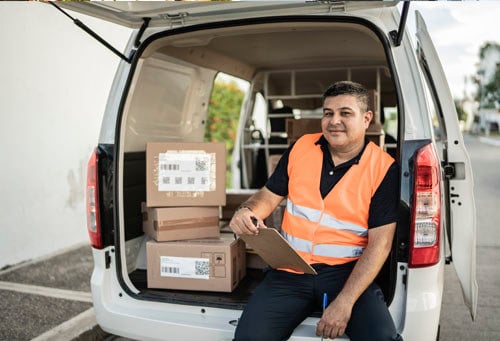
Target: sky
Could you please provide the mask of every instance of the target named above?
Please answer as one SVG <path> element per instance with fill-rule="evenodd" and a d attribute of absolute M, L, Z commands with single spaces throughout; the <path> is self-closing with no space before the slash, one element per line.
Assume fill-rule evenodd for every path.
<path fill-rule="evenodd" d="M 443 66 L 453 97 L 462 98 L 464 93 L 464 77 L 469 77 L 476 74 L 479 60 L 479 49 L 485 42 L 490 41 L 500 43 L 500 1 L 486 1 L 411 1 L 407 24 L 414 39 L 415 25 L 415 16 L 414 11 L 418 10 L 422 14 Z M 467 89 L 469 95 L 476 89 L 469 79 Z"/>

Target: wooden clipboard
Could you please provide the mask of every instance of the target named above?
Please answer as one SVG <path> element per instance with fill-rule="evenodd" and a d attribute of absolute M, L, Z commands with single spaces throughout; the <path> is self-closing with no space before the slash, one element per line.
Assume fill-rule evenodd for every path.
<path fill-rule="evenodd" d="M 291 246 L 281 235 L 275 228 L 264 228 L 259 230 L 259 235 L 240 235 L 240 238 L 244 240 L 263 260 L 273 268 L 286 268 L 301 272 L 308 274 L 317 274 L 314 268 L 309 265 Z"/>

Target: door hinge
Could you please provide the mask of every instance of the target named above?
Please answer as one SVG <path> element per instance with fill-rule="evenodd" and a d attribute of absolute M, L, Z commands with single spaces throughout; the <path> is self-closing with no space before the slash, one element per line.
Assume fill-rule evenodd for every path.
<path fill-rule="evenodd" d="M 176 14 L 167 14 L 169 13 L 164 14 L 160 14 L 160 17 L 170 23 L 170 28 L 172 28 L 175 26 L 184 26 L 185 22 L 185 18 L 189 17 L 189 12 L 180 12 Z"/>

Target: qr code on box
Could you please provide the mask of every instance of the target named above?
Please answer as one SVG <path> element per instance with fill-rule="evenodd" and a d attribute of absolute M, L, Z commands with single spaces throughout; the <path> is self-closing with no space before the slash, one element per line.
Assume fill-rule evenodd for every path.
<path fill-rule="evenodd" d="M 207 171 L 208 169 L 208 159 L 204 158 L 196 158 L 195 163 L 195 170 L 198 171 Z"/>
<path fill-rule="evenodd" d="M 209 262 L 207 261 L 195 261 L 195 275 L 202 276 L 208 276 L 209 274 Z"/>

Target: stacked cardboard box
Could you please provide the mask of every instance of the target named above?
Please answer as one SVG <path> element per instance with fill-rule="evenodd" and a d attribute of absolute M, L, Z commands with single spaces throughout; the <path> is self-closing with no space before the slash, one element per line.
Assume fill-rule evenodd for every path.
<path fill-rule="evenodd" d="M 142 206 L 144 232 L 154 239 L 148 242 L 146 248 L 147 254 L 148 288 L 158 288 L 211 291 L 232 291 L 246 274 L 244 243 L 240 240 L 235 240 L 232 234 L 229 239 L 220 236 L 219 223 L 219 207 L 226 205 L 226 155 L 224 143 L 148 143 L 146 150 L 146 202 Z"/>

